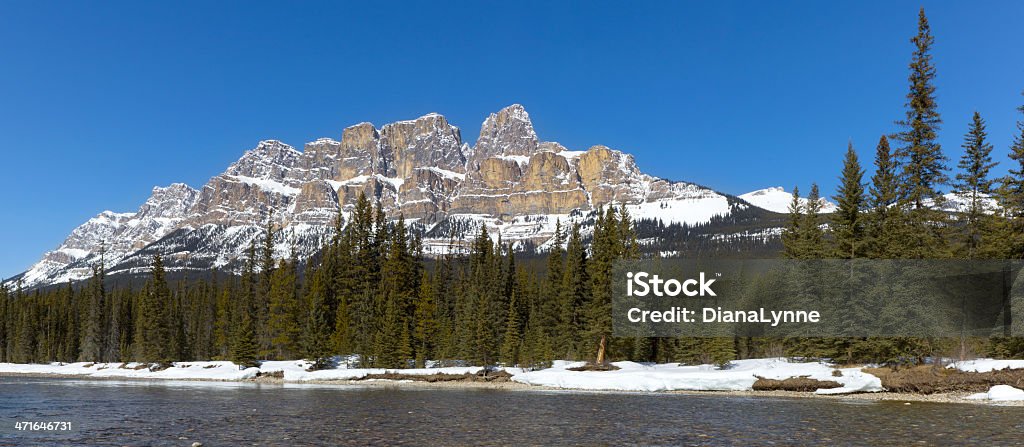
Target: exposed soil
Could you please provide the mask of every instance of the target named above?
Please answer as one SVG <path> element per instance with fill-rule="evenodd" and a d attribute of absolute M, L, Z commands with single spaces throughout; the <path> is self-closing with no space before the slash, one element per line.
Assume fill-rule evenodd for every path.
<path fill-rule="evenodd" d="M 843 387 L 841 383 L 834 381 L 822 381 L 805 377 L 788 378 L 783 380 L 769 379 L 757 376 L 758 380 L 751 386 L 754 391 L 783 391 L 806 392 L 812 392 L 822 388 L 836 388 Z"/>
<path fill-rule="evenodd" d="M 579 367 L 567 368 L 567 370 L 572 371 L 610 371 L 619 370 L 620 368 L 614 365 L 606 363 L 604 364 L 598 364 L 589 362 L 584 365 Z"/>
<path fill-rule="evenodd" d="M 913 367 L 896 369 L 886 368 L 864 368 L 863 371 L 879 377 L 885 389 L 892 392 L 900 392 L 926 394 L 938 393 L 985 392 L 993 385 L 1008 385 L 1020 388 L 1024 387 L 1024 369 L 1005 369 L 981 373 L 960 371 L 952 368 L 942 368 L 926 365 Z"/>
<path fill-rule="evenodd" d="M 435 383 L 436 382 L 507 382 L 511 380 L 512 375 L 505 371 L 481 371 L 475 374 L 470 373 L 460 374 L 453 374 L 439 373 L 427 375 L 404 374 L 392 372 L 388 372 L 381 374 L 368 374 L 361 379 L 356 380 L 392 380 L 396 381 L 400 380 Z"/>

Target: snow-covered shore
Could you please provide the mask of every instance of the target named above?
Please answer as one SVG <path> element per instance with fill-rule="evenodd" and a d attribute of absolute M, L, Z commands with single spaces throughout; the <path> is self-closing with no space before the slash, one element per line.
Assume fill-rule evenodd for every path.
<path fill-rule="evenodd" d="M 551 368 L 513 375 L 512 380 L 533 385 L 571 389 L 637 391 L 740 391 L 751 390 L 754 383 L 760 378 L 780 380 L 803 377 L 823 381 L 836 381 L 844 386 L 837 388 L 816 390 L 817 394 L 838 394 L 883 391 L 880 379 L 855 368 L 836 369 L 823 362 L 793 363 L 781 358 L 765 359 L 737 360 L 724 369 L 712 365 L 682 366 L 675 364 L 646 365 L 633 362 L 620 362 L 612 363 L 620 369 L 613 371 L 569 371 L 568 368 L 580 366 L 584 363 L 556 362 Z M 834 371 L 839 371 L 840 375 L 834 375 Z"/>
<path fill-rule="evenodd" d="M 686 392 L 709 391 L 794 396 L 806 395 L 811 393 L 751 391 L 759 378 L 779 380 L 798 378 L 838 382 L 842 387 L 818 389 L 814 394 L 820 395 L 855 394 L 862 395 L 885 391 L 879 378 L 856 368 L 837 368 L 825 362 L 793 362 L 783 358 L 734 360 L 725 369 L 710 365 L 682 366 L 675 364 L 643 364 L 632 362 L 613 362 L 618 369 L 611 371 L 571 371 L 573 367 L 583 366 L 582 362 L 556 361 L 551 368 L 529 371 L 518 368 L 500 368 L 511 376 L 511 383 L 467 382 L 443 382 L 447 387 L 474 386 L 514 387 L 615 392 Z M 303 360 L 265 361 L 260 366 L 242 369 L 228 361 L 175 362 L 172 367 L 152 371 L 145 365 L 137 363 L 80 363 L 24 364 L 0 363 L 0 375 L 18 375 L 110 379 L 156 379 L 212 381 L 247 381 L 261 376 L 285 383 L 389 383 L 406 385 L 405 381 L 366 381 L 374 376 L 392 373 L 405 376 L 458 375 L 474 375 L 484 371 L 484 367 L 457 367 L 408 369 L 348 368 L 343 365 L 334 369 L 309 371 L 310 363 Z M 971 395 L 950 395 L 945 401 L 1003 402 L 1024 401 L 1024 391 L 1000 384 L 988 392 Z M 1024 361 L 990 360 L 982 359 L 952 364 L 951 368 L 982 372 L 1005 368 L 1024 368 Z M 937 400 L 933 399 L 913 399 L 900 393 L 879 393 L 909 400 Z"/>
<path fill-rule="evenodd" d="M 631 362 L 615 362 L 615 371 L 570 371 L 574 366 L 583 366 L 582 362 L 556 361 L 551 368 L 527 372 L 520 368 L 500 368 L 513 377 L 512 381 L 528 385 L 581 390 L 625 391 L 735 391 L 750 390 L 758 378 L 782 379 L 802 377 L 840 382 L 843 387 L 818 390 L 819 394 L 832 394 L 882 391 L 880 379 L 855 368 L 836 369 L 823 362 L 793 363 L 781 358 L 734 361 L 726 369 L 710 365 L 682 366 L 675 364 L 642 364 Z M 80 363 L 24 364 L 0 363 L 0 374 L 22 374 L 104 378 L 202 380 L 245 380 L 271 374 L 286 382 L 335 381 L 361 380 L 373 375 L 393 373 L 409 376 L 442 374 L 459 375 L 480 373 L 484 367 L 458 367 L 403 369 L 361 368 L 340 368 L 309 371 L 310 363 L 303 360 L 287 361 L 265 361 L 258 367 L 242 369 L 230 362 L 220 361 L 176 362 L 172 367 L 153 371 L 139 363 Z"/>

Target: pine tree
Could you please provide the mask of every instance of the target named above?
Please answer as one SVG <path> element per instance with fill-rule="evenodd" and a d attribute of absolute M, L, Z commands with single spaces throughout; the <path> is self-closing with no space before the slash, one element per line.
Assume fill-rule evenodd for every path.
<path fill-rule="evenodd" d="M 1017 131 L 1010 149 L 1009 157 L 1013 162 L 1007 175 L 1002 180 L 999 191 L 999 200 L 1006 222 L 1006 229 L 1001 235 L 1005 245 L 1005 255 L 1012 259 L 1024 259 L 1024 116 L 1016 123 Z M 1024 105 L 1017 108 L 1020 113 L 1024 115 Z"/>
<path fill-rule="evenodd" d="M 87 285 L 87 307 L 85 312 L 84 327 L 82 332 L 81 349 L 79 360 L 84 361 L 99 362 L 105 360 L 103 356 L 105 343 L 106 327 L 106 291 L 104 285 L 104 272 L 103 261 L 93 267 L 93 273 Z"/>
<path fill-rule="evenodd" d="M 788 222 L 782 233 L 781 237 L 784 249 L 783 256 L 790 259 L 799 259 L 804 257 L 804 251 L 802 245 L 802 240 L 804 217 L 804 208 L 802 204 L 798 187 L 794 186 L 788 213 Z"/>
<path fill-rule="evenodd" d="M 944 199 L 939 188 L 948 183 L 946 158 L 937 139 L 937 133 L 942 122 L 936 105 L 934 81 L 936 72 L 930 52 L 934 40 L 923 7 L 919 14 L 918 34 L 911 40 L 915 47 L 910 67 L 909 83 L 910 87 L 907 98 L 905 118 L 897 123 L 903 129 L 894 135 L 895 139 L 903 144 L 894 153 L 902 168 L 900 198 L 909 208 L 905 223 L 906 227 L 904 242 L 900 248 L 904 257 L 913 258 L 927 258 L 944 257 L 946 253 L 945 233 L 947 216 L 942 210 Z"/>
<path fill-rule="evenodd" d="M 331 329 L 328 316 L 329 309 L 325 302 L 327 291 L 325 274 L 321 268 L 310 273 L 311 279 L 307 294 L 308 314 L 305 327 L 303 349 L 305 358 L 313 363 L 313 369 L 321 369 L 327 366 L 329 362 Z"/>
<path fill-rule="evenodd" d="M 865 225 L 863 215 L 865 201 L 864 188 L 862 181 L 864 172 L 860 165 L 857 155 L 851 142 L 848 146 L 840 179 L 840 187 L 833 199 L 837 202 L 838 208 L 833 218 L 835 247 L 834 252 L 837 257 L 850 259 L 864 256 L 866 249 L 864 242 L 865 236 Z"/>
<path fill-rule="evenodd" d="M 887 139 L 883 134 L 876 148 L 875 165 L 875 172 L 872 177 L 868 201 L 869 211 L 867 217 L 867 235 L 869 243 L 868 257 L 886 259 L 897 257 L 896 247 L 901 218 L 901 211 L 898 192 L 898 180 L 895 161 Z"/>
<path fill-rule="evenodd" d="M 233 324 L 236 320 L 233 314 L 235 305 L 232 301 L 234 288 L 233 286 L 234 282 L 233 278 L 228 281 L 227 286 L 219 293 L 214 291 L 217 295 L 215 315 L 214 332 L 214 344 L 218 354 L 216 357 L 222 359 L 227 359 L 229 355 L 231 342 L 233 338 Z"/>
<path fill-rule="evenodd" d="M 557 336 L 556 349 L 556 355 L 569 359 L 581 358 L 582 351 L 584 322 L 584 306 L 589 296 L 588 258 L 580 232 L 580 223 L 575 223 L 572 227 L 567 244 L 565 268 L 562 278 Z"/>
<path fill-rule="evenodd" d="M 904 182 L 902 193 L 903 197 L 916 211 L 925 208 L 927 199 L 938 205 L 942 198 L 938 188 L 947 182 L 945 163 L 946 159 L 937 140 L 937 133 L 942 122 L 936 105 L 934 81 L 936 72 L 930 51 L 934 41 L 924 9 L 919 11 L 918 34 L 910 40 L 915 47 L 910 67 L 909 83 L 910 87 L 907 98 L 905 119 L 896 123 L 904 129 L 893 136 L 903 144 L 896 152 L 896 157 L 902 161 Z"/>
<path fill-rule="evenodd" d="M 256 338 L 256 331 L 255 322 L 251 312 L 242 312 L 241 320 L 236 329 L 231 355 L 231 361 L 236 364 L 243 367 L 251 367 L 258 366 L 257 358 L 258 354 L 258 346 Z"/>
<path fill-rule="evenodd" d="M 172 334 L 170 324 L 170 309 L 171 293 L 168 286 L 161 256 L 158 254 L 154 256 L 151 268 L 151 279 L 144 290 L 139 321 L 139 333 L 142 338 L 136 341 L 141 351 L 141 361 L 149 363 L 168 364 L 172 361 L 171 342 Z"/>
<path fill-rule="evenodd" d="M 298 352 L 302 326 L 300 318 L 300 310 L 296 278 L 295 265 L 283 260 L 271 275 L 270 290 L 270 303 L 268 323 L 268 331 L 271 338 L 270 342 L 276 358 L 281 359 L 293 358 L 292 355 Z"/>
<path fill-rule="evenodd" d="M 508 315 L 506 322 L 506 326 L 504 331 L 502 345 L 500 349 L 500 361 L 507 366 L 515 366 L 519 364 L 522 341 L 521 336 L 521 323 L 519 306 L 517 294 L 514 291 L 509 302 Z"/>
<path fill-rule="evenodd" d="M 414 333 L 416 366 L 420 368 L 425 367 L 425 362 L 433 352 L 434 345 L 437 341 L 438 325 L 436 318 L 438 311 L 435 299 L 433 281 L 428 272 L 423 272 L 416 303 L 414 315 L 415 329 Z"/>
<path fill-rule="evenodd" d="M 993 148 L 986 140 L 987 134 L 984 121 L 978 112 L 974 112 L 968 133 L 964 137 L 963 147 L 965 151 L 958 165 L 961 172 L 956 175 L 955 192 L 960 198 L 968 201 L 967 206 L 961 211 L 965 221 L 962 237 L 962 243 L 967 259 L 976 259 L 979 255 L 979 250 L 983 243 L 983 238 L 992 228 L 989 209 L 986 209 L 986 204 L 993 191 L 994 180 L 989 177 L 990 170 L 998 163 L 992 162 L 991 152 Z"/>
<path fill-rule="evenodd" d="M 551 340 L 557 340 L 559 336 L 558 332 L 561 315 L 561 291 L 563 279 L 564 259 L 564 252 L 563 247 L 565 240 L 562 226 L 560 220 L 556 220 L 555 231 L 551 241 L 547 256 L 545 286 L 538 306 L 536 318 L 537 341 L 543 338 L 550 345 Z M 552 360 L 550 357 L 543 360 Z"/>
<path fill-rule="evenodd" d="M 804 209 L 803 221 L 800 227 L 802 233 L 800 237 L 804 259 L 822 259 L 825 255 L 825 245 L 824 232 L 821 228 L 821 220 L 820 216 L 821 204 L 821 199 L 819 189 L 817 183 L 812 183 L 811 191 L 808 196 Z"/>
<path fill-rule="evenodd" d="M 265 359 L 270 354 L 273 345 L 269 322 L 272 280 L 275 268 L 274 255 L 273 229 L 272 222 L 268 218 L 262 237 L 262 243 L 259 253 L 259 274 L 253 306 L 260 357 Z"/>

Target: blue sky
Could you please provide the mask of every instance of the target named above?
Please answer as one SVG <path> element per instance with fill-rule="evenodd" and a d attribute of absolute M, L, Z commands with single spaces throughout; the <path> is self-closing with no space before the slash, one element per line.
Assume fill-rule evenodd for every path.
<path fill-rule="evenodd" d="M 514 102 L 525 104 L 542 139 L 559 141 L 575 150 L 599 143 L 633 153 L 644 171 L 670 179 L 692 181 L 735 194 L 774 185 L 807 187 L 814 180 L 832 195 L 846 142 L 851 139 L 868 164 L 879 135 L 895 130 L 892 122 L 902 116 L 911 37 L 916 30 L 917 2 L 453 2 L 256 3 L 106 2 L 2 2 L 0 12 L 0 134 L 3 149 L 0 278 L 28 268 L 45 251 L 56 247 L 71 229 L 102 210 L 133 211 L 147 198 L 153 186 L 183 181 L 197 188 L 262 139 L 280 139 L 297 147 L 320 136 L 338 137 L 345 126 L 363 121 L 379 124 L 438 111 L 462 128 L 464 138 L 473 141 L 486 114 Z M 1024 2 L 924 2 L 936 39 L 938 101 L 945 123 L 940 139 L 954 166 L 970 114 L 977 109 L 986 117 L 998 160 L 1004 162 L 1024 84 L 1020 28 Z"/>

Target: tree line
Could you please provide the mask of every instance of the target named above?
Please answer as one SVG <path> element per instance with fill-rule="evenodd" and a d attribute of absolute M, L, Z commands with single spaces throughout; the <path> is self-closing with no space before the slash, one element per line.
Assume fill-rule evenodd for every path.
<path fill-rule="evenodd" d="M 649 344 L 611 338 L 611 268 L 616 259 L 639 256 L 634 225 L 624 206 L 597 210 L 593 234 L 582 235 L 579 222 L 564 229 L 559 221 L 543 268 L 520 268 L 510 245 L 481 228 L 464 256 L 452 253 L 435 260 L 424 259 L 420 233 L 411 233 L 403 218 L 389 222 L 380 206 L 360 195 L 344 228 L 339 216 L 333 236 L 317 257 L 302 265 L 295 258 L 275 260 L 274 229 L 270 226 L 249 246 L 240 275 L 213 274 L 210 278 L 169 283 L 161 256 L 154 256 L 149 277 L 141 288 L 106 289 L 102 264 L 85 284 L 44 291 L 0 290 L 0 362 L 138 362 L 167 364 L 173 361 L 223 359 L 250 366 L 264 359 L 310 358 L 315 367 L 327 367 L 338 354 L 359 366 L 384 367 L 424 366 L 428 360 L 451 364 L 515 364 L 541 366 L 559 358 L 595 358 L 603 345 L 608 358 L 646 359 L 652 355 Z"/>

